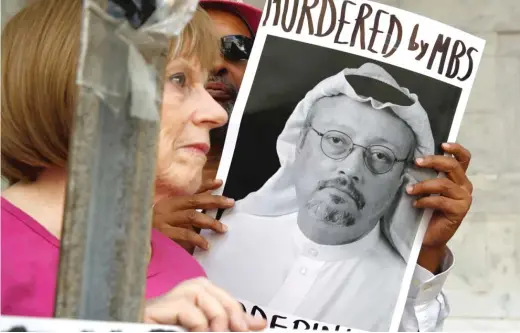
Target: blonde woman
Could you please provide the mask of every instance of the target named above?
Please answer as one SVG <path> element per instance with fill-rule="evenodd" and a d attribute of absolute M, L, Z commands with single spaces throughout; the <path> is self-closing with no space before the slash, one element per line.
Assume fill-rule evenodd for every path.
<path fill-rule="evenodd" d="M 1 315 L 14 315 L 52 317 L 58 265 L 61 225 L 67 177 L 66 169 L 73 111 L 77 102 L 75 76 L 79 48 L 81 0 L 37 0 L 9 20 L 2 33 L 2 80 L 1 115 L 2 145 L 1 150 L 2 174 L 12 185 L 2 194 L 1 231 Z M 192 194 L 201 186 L 201 176 L 209 146 L 209 131 L 227 122 L 227 114 L 204 89 L 207 73 L 218 53 L 217 41 L 211 34 L 211 23 L 206 14 L 199 10 L 184 31 L 181 38 L 171 43 L 164 90 L 157 174 L 156 200 L 171 194 Z M 155 323 L 180 325 L 190 330 L 207 331 L 245 331 L 265 328 L 265 321 L 254 319 L 244 313 L 239 303 L 226 292 L 207 281 L 203 270 L 187 252 L 159 232 L 153 231 L 151 239 L 153 250 L 149 264 L 146 285 L 147 305 L 145 311 L 145 321 Z"/>

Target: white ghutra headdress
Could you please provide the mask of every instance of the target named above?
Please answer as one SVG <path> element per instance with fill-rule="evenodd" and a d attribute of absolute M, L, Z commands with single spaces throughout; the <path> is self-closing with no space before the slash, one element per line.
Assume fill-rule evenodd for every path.
<path fill-rule="evenodd" d="M 358 68 L 345 69 L 335 75 L 325 79 L 319 83 L 300 101 L 287 121 L 285 126 L 278 138 L 276 147 L 279 160 L 281 166 L 273 176 L 257 191 L 251 193 L 243 199 L 238 201 L 234 209 L 253 215 L 266 216 L 279 216 L 293 213 L 298 211 L 293 170 L 296 154 L 301 137 L 301 132 L 309 111 L 316 101 L 324 97 L 329 97 L 339 95 L 345 95 L 358 102 L 369 103 L 373 108 L 382 110 L 387 109 L 391 110 L 411 128 L 415 136 L 416 146 L 413 154 L 415 158 L 433 154 L 435 146 L 428 115 L 418 100 L 418 96 L 398 84 L 392 76 L 381 67 L 372 63 L 367 63 Z M 416 228 L 411 228 L 410 223 L 417 224 L 417 217 L 420 212 L 412 207 L 412 199 L 401 189 L 398 193 L 391 211 L 386 214 L 381 225 L 383 232 L 405 259 L 408 255 L 409 248 L 413 242 Z M 355 89 L 352 83 L 359 77 L 363 79 L 372 79 L 396 89 L 409 99 L 408 103 L 383 102 L 370 97 L 366 91 L 363 94 Z M 404 186 L 429 178 L 435 177 L 435 173 L 417 169 L 412 166 L 407 169 Z"/>

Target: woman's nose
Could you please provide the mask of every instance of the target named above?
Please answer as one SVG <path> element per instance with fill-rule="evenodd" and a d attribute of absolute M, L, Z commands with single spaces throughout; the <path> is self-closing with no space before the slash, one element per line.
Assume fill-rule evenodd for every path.
<path fill-rule="evenodd" d="M 220 127 L 226 124 L 228 120 L 228 114 L 220 104 L 214 100 L 210 94 L 202 87 L 199 88 L 200 91 L 196 101 L 197 105 L 195 114 L 193 118 L 194 123 L 198 125 L 204 125 L 211 129 Z"/>

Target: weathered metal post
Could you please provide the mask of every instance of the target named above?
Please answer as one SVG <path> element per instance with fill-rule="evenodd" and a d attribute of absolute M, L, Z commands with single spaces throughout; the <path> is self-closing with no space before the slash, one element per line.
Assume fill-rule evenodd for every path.
<path fill-rule="evenodd" d="M 143 32 L 139 25 L 150 16 L 156 7 L 168 6 L 178 14 L 177 25 L 171 29 L 179 30 L 192 15 L 194 8 L 188 0 L 177 3 L 175 9 L 167 3 L 150 0 L 132 1 L 84 0 L 80 60 L 78 71 L 79 102 L 76 110 L 69 154 L 68 182 L 65 207 L 55 311 L 55 317 L 96 320 L 138 322 L 142 316 L 147 267 L 150 256 L 151 210 L 154 190 L 156 143 L 158 135 L 162 92 L 162 75 L 169 34 Z M 157 22 L 159 16 L 151 16 Z"/>

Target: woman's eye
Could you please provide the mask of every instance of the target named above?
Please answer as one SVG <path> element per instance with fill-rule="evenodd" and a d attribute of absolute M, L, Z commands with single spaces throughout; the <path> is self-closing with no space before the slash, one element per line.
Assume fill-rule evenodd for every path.
<path fill-rule="evenodd" d="M 184 73 L 176 73 L 170 76 L 169 77 L 169 81 L 172 83 L 177 85 L 181 87 L 184 87 L 186 82 L 186 77 Z"/>

